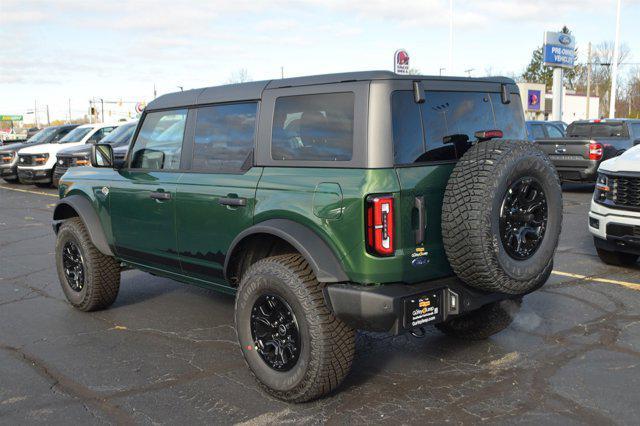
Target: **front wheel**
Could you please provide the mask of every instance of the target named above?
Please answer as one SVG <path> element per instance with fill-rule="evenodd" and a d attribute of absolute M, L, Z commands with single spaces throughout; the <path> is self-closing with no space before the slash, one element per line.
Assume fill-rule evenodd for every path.
<path fill-rule="evenodd" d="M 259 384 L 270 394 L 285 401 L 302 402 L 318 398 L 338 387 L 350 370 L 355 350 L 355 332 L 332 314 L 325 303 L 323 295 L 323 284 L 318 282 L 312 270 L 304 258 L 298 254 L 288 254 L 266 258 L 253 264 L 243 276 L 237 294 L 235 310 L 236 331 L 244 358 Z"/>
<path fill-rule="evenodd" d="M 118 294 L 120 283 L 120 265 L 113 257 L 107 256 L 98 251 L 91 241 L 87 230 L 81 219 L 76 217 L 65 221 L 61 226 L 57 236 L 55 256 L 58 275 L 64 293 L 68 301 L 76 308 L 82 311 L 92 311 L 106 308 L 114 302 Z"/>

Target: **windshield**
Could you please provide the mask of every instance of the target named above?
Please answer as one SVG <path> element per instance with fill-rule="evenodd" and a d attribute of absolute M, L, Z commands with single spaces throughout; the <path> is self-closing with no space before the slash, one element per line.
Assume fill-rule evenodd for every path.
<path fill-rule="evenodd" d="M 52 135 L 56 132 L 57 128 L 53 127 L 49 127 L 39 131 L 28 140 L 27 143 L 34 143 L 43 142 L 45 141 Z"/>
<path fill-rule="evenodd" d="M 574 123 L 569 126 L 567 132 L 567 136 L 572 137 L 592 138 L 597 137 L 605 138 L 628 137 L 628 135 L 624 127 L 622 122 L 601 122 L 599 123 Z"/>
<path fill-rule="evenodd" d="M 78 127 L 73 130 L 64 137 L 57 143 L 79 142 L 91 131 L 93 130 L 93 127 Z"/>
<path fill-rule="evenodd" d="M 100 141 L 100 143 L 105 143 L 110 144 L 113 146 L 118 146 L 128 144 L 135 130 L 137 122 L 133 122 L 131 123 L 127 123 L 116 128 Z"/>

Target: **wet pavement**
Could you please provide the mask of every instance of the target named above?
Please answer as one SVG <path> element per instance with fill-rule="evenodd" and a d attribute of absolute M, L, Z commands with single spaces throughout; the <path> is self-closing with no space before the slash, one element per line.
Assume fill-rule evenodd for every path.
<path fill-rule="evenodd" d="M 58 282 L 53 259 L 54 237 L 50 224 L 56 191 L 0 183 L 0 424 L 36 423 L 61 424 L 139 423 L 144 424 L 244 423 L 251 424 L 284 423 L 382 424 L 457 423 L 637 424 L 640 417 L 640 267 L 624 268 L 609 267 L 598 260 L 585 224 L 592 186 L 568 186 L 564 193 L 564 227 L 552 277 L 541 290 L 526 297 L 512 327 L 484 342 L 461 342 L 430 330 L 425 338 L 359 333 L 353 370 L 338 391 L 322 400 L 300 405 L 286 404 L 262 394 L 245 366 L 233 330 L 233 297 L 134 271 L 124 271 L 118 301 L 108 310 L 88 314 L 73 310 L 66 302 Z"/>

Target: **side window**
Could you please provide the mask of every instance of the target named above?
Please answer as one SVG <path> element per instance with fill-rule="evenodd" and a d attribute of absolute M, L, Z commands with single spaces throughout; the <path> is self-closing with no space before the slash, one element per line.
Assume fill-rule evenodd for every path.
<path fill-rule="evenodd" d="M 393 112 L 392 117 L 394 145 L 394 158 L 395 164 L 409 164 L 414 162 L 425 152 L 420 110 L 419 106 L 414 100 L 413 92 L 407 91 L 395 91 L 392 96 L 392 108 Z"/>
<path fill-rule="evenodd" d="M 532 124 L 531 127 L 532 131 L 532 135 L 534 139 L 545 139 L 546 137 L 545 135 L 543 126 L 540 124 Z"/>
<path fill-rule="evenodd" d="M 330 161 L 348 161 L 352 159 L 354 124 L 354 93 L 350 92 L 341 93 L 319 94 L 281 97 L 276 99 L 272 132 L 271 156 L 275 160 Z"/>
<path fill-rule="evenodd" d="M 550 138 L 563 138 L 564 136 L 563 134 L 556 126 L 548 124 L 549 125 L 546 125 L 547 132 Z"/>
<path fill-rule="evenodd" d="M 88 141 L 88 142 L 92 142 L 96 143 L 103 139 L 104 137 L 114 129 L 114 127 L 106 127 L 100 129 L 93 134 Z"/>
<path fill-rule="evenodd" d="M 244 103 L 240 104 L 229 104 L 198 108 L 195 132 L 192 168 L 198 170 L 220 170 L 235 171 L 240 170 L 247 157 L 254 145 L 254 139 L 256 123 L 257 103 Z"/>
<path fill-rule="evenodd" d="M 147 113 L 132 149 L 131 158 L 131 168 L 162 170 L 175 170 L 179 168 L 184 133 L 187 115 L 187 109 L 163 111 Z"/>
<path fill-rule="evenodd" d="M 640 139 L 640 123 L 631 123 L 630 125 L 634 140 L 635 139 Z"/>

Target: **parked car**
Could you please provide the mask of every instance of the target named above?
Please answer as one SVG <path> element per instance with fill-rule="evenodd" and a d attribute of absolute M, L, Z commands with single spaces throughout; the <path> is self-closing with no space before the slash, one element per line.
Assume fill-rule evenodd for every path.
<path fill-rule="evenodd" d="M 86 166 L 90 166 L 90 156 L 92 144 L 84 144 L 63 149 L 57 153 L 57 161 L 52 180 L 53 186 L 57 187 L 60 179 L 69 167 Z M 114 148 L 123 146 L 127 147 L 135 130 L 138 121 L 136 120 L 122 124 L 104 137 L 100 142 L 109 144 Z"/>
<path fill-rule="evenodd" d="M 630 149 L 619 156 L 605 161 L 599 166 L 596 186 L 589 214 L 589 231 L 594 235 L 594 242 L 599 258 L 606 263 L 620 266 L 634 264 L 638 259 L 640 252 L 640 145 Z"/>
<path fill-rule="evenodd" d="M 0 175 L 5 181 L 13 183 L 19 182 L 17 168 L 18 159 L 17 152 L 23 148 L 52 143 L 56 143 L 72 130 L 79 126 L 73 123 L 69 125 L 52 126 L 41 130 L 35 134 L 25 142 L 5 145 L 0 148 Z"/>
<path fill-rule="evenodd" d="M 563 121 L 553 120 L 549 120 L 548 123 L 553 124 L 557 126 L 562 130 L 563 134 L 567 132 L 566 131 L 568 127 L 569 124 Z"/>
<path fill-rule="evenodd" d="M 595 182 L 599 165 L 606 160 L 618 156 L 640 142 L 640 120 L 620 119 L 605 119 L 601 120 L 582 120 L 573 122 L 568 126 L 566 138 L 537 139 L 536 143 L 549 155 L 563 181 Z"/>
<path fill-rule="evenodd" d="M 69 147 L 82 145 L 86 143 L 96 143 L 118 126 L 111 124 L 85 124 L 87 125 L 78 126 L 57 142 L 30 147 L 23 148 L 18 151 L 18 176 L 21 182 L 26 183 L 33 183 L 39 186 L 47 186 L 51 185 L 55 167 L 56 167 L 56 154 L 61 150 Z"/>
<path fill-rule="evenodd" d="M 541 121 L 532 121 L 526 121 L 527 136 L 529 140 L 533 142 L 539 139 L 560 138 L 565 138 L 565 132 L 563 128 L 557 122 Z"/>
<path fill-rule="evenodd" d="M 70 168 L 60 183 L 60 198 L 52 217 L 57 236 L 55 260 L 62 289 L 71 305 L 86 312 L 111 306 L 118 293 L 122 265 L 236 295 L 235 324 L 242 355 L 263 389 L 283 400 L 300 402 L 320 397 L 338 386 L 349 371 L 355 352 L 355 329 L 420 335 L 432 324 L 448 335 L 475 340 L 489 337 L 508 326 L 523 296 L 542 286 L 551 272 L 562 220 L 562 195 L 558 177 L 546 154 L 525 139 L 524 117 L 517 87 L 512 79 L 402 76 L 382 71 L 282 79 L 199 89 L 160 96 L 146 107 L 124 163 L 115 163 L 111 145 L 97 144 L 92 148 L 91 167 Z"/>

